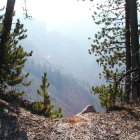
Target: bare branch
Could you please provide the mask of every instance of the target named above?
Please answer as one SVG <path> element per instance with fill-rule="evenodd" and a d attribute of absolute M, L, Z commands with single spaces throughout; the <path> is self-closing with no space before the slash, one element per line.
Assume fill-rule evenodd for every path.
<path fill-rule="evenodd" d="M 137 68 L 129 70 L 124 74 L 123 75 L 119 80 L 120 81 L 125 77 L 131 74 L 131 73 L 139 70 L 140 69 Z"/>

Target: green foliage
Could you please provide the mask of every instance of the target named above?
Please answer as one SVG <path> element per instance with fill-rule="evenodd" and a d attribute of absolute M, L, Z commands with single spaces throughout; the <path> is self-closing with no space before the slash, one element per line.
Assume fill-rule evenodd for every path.
<path fill-rule="evenodd" d="M 104 85 L 93 87 L 92 88 L 92 93 L 97 94 L 99 94 L 99 99 L 101 100 L 101 104 L 107 111 L 112 109 L 114 107 L 120 103 L 121 103 L 123 96 L 124 96 L 122 88 L 119 86 L 119 82 L 117 80 L 115 76 L 114 75 L 114 79 L 113 83 L 107 84 L 109 85 Z"/>
<path fill-rule="evenodd" d="M 46 117 L 54 119 L 57 118 L 62 118 L 61 109 L 62 108 L 58 108 L 58 109 L 53 111 L 54 105 L 51 104 L 51 102 L 47 89 L 48 89 L 50 85 L 47 81 L 47 75 L 45 72 L 42 78 L 42 85 L 41 83 L 39 91 L 38 89 L 37 92 L 42 98 L 42 99 L 43 100 L 39 101 L 33 103 L 33 109 L 36 111 L 40 114 L 42 114 Z"/>
<path fill-rule="evenodd" d="M 99 74 L 100 79 L 103 75 L 109 84 L 98 86 L 92 88 L 92 93 L 96 94 L 98 93 L 99 94 L 99 98 L 101 101 L 101 105 L 108 110 L 109 110 L 122 101 L 122 99 L 124 96 L 122 88 L 119 86 L 123 83 L 120 83 L 119 79 L 121 76 L 125 71 L 125 67 L 126 57 L 125 52 L 126 54 L 125 41 L 125 19 L 124 0 L 107 0 L 103 3 L 95 5 L 98 10 L 94 11 L 93 19 L 95 23 L 99 26 L 100 26 L 100 30 L 94 35 L 93 42 L 89 51 L 90 54 L 94 53 L 97 58 L 97 62 L 103 69 L 103 70 L 102 74 Z"/>
<path fill-rule="evenodd" d="M 61 111 L 61 108 L 58 108 L 58 109 L 52 112 L 51 118 L 53 119 L 58 118 L 62 118 L 63 116 L 61 113 L 62 109 Z"/>
<path fill-rule="evenodd" d="M 40 112 L 42 108 L 41 105 L 42 105 L 40 101 L 35 101 L 37 102 L 34 102 L 32 106 L 35 111 Z"/>
<path fill-rule="evenodd" d="M 127 32 L 125 28 L 126 23 L 125 20 L 126 13 L 125 8 L 125 0 L 105 0 L 102 4 L 102 2 L 96 5 L 96 11 L 93 12 L 93 16 L 92 16 L 95 23 L 96 24 L 98 25 L 99 29 L 99 31 L 94 35 L 93 40 L 93 45 L 92 43 L 91 48 L 89 51 L 90 54 L 94 53 L 97 58 L 97 62 L 99 65 L 103 67 L 103 75 L 104 77 L 106 73 L 105 71 L 107 70 L 111 72 L 112 73 L 117 73 L 115 72 L 122 74 L 125 72 L 126 54 L 126 49 L 125 42 L 126 38 L 125 37 L 125 33 Z M 140 5 L 138 5 L 138 9 L 139 11 L 139 7 Z"/>
<path fill-rule="evenodd" d="M 28 31 L 23 28 L 24 27 L 23 23 L 22 25 L 18 19 L 17 22 L 15 25 L 15 27 L 11 32 L 8 37 L 8 41 L 6 42 L 4 46 L 2 46 L 3 52 L 1 55 L 0 68 L 0 90 L 2 91 L 9 87 L 9 86 L 13 86 L 12 87 L 18 84 L 22 84 L 26 86 L 30 85 L 30 83 L 24 82 L 24 79 L 28 77 L 29 73 L 25 74 L 23 74 L 22 70 L 23 70 L 26 60 L 27 62 L 27 57 L 32 55 L 32 52 L 28 53 L 25 51 L 21 45 L 19 45 L 19 41 L 24 39 L 28 36 L 25 33 Z M 1 38 L 1 33 L 0 36 Z"/>
<path fill-rule="evenodd" d="M 119 67 L 124 66 L 125 60 L 125 49 L 124 45 L 125 41 L 125 18 L 124 4 L 124 0 L 106 0 L 104 3 L 95 5 L 98 10 L 97 10 L 94 12 L 93 19 L 95 23 L 96 24 L 101 27 L 100 29 L 95 35 L 93 41 L 93 45 L 92 43 L 91 48 L 89 51 L 90 54 L 93 53 L 97 56 L 97 63 L 101 66 L 103 67 L 103 73 L 106 78 L 106 72 L 104 71 L 110 71 L 110 73 L 118 72 L 120 73 L 124 72 L 124 68 L 123 71 L 118 71 L 118 66 Z"/>
<path fill-rule="evenodd" d="M 98 76 L 104 76 L 104 77 L 107 81 L 108 82 L 115 83 L 114 78 L 114 74 L 117 74 L 116 77 L 118 80 L 121 77 L 131 69 L 132 69 L 135 62 L 133 62 L 134 59 L 132 59 L 137 52 L 133 52 L 137 50 L 133 47 L 130 48 L 132 45 L 132 39 L 130 35 L 135 31 L 129 33 L 129 29 L 130 30 L 132 31 L 130 23 L 131 19 L 130 20 L 130 15 L 131 15 L 129 10 L 132 9 L 130 6 L 128 1 L 122 0 L 105 0 L 105 2 L 96 5 L 96 9 L 99 9 L 94 12 L 93 19 L 96 25 L 97 24 L 100 28 L 100 30 L 94 35 L 93 42 L 89 51 L 90 54 L 94 53 L 97 58 L 97 63 L 101 66 L 103 67 L 103 72 Z M 135 93 L 132 93 L 134 88 L 135 88 L 135 84 L 131 83 L 134 81 L 133 74 L 131 75 L 131 74 L 126 76 L 128 77 L 121 82 L 125 82 L 125 94 L 124 98 L 125 102 L 129 103 L 130 102 L 130 98 L 132 98 Z M 106 87 L 106 92 L 102 90 L 101 94 L 105 93 L 105 97 L 109 97 L 111 93 L 106 93 L 108 89 L 110 86 L 110 83 L 108 87 L 104 86 Z M 138 3 L 138 13 L 139 11 L 139 7 L 140 5 Z M 103 94 L 100 99 L 103 100 Z M 115 94 L 114 96 L 117 96 L 113 91 L 112 94 Z M 102 86 L 99 88 L 103 88 Z M 95 89 L 97 88 L 93 88 L 93 90 Z M 112 104 L 111 101 L 110 104 Z"/>
<path fill-rule="evenodd" d="M 14 95 L 18 97 L 23 95 L 25 92 L 23 91 L 15 90 L 11 90 L 9 93 L 12 95 Z"/>

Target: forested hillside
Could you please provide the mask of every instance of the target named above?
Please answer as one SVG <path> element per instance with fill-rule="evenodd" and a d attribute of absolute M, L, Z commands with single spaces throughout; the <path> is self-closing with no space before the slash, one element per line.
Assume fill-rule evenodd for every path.
<path fill-rule="evenodd" d="M 96 58 L 93 56 L 88 54 L 88 49 L 90 49 L 90 43 L 93 43 L 92 42 L 88 40 L 89 35 L 86 30 L 87 29 L 83 29 L 83 33 L 81 36 L 82 39 L 84 39 L 81 43 L 79 36 L 77 36 L 73 35 L 73 32 L 68 34 L 66 30 L 64 35 L 63 33 L 58 30 L 54 31 L 49 29 L 45 23 L 40 21 L 36 19 L 29 21 L 31 20 L 26 20 L 21 17 L 20 18 L 23 23 L 28 30 L 27 35 L 28 33 L 28 38 L 22 42 L 24 47 L 25 45 L 25 49 L 29 50 L 33 50 L 37 51 L 41 55 L 48 57 L 53 61 L 54 65 L 58 65 L 65 69 L 66 71 L 70 73 L 81 81 L 83 81 L 87 84 L 89 88 L 93 85 L 99 85 L 105 82 L 103 81 L 105 80 L 101 80 L 98 78 L 98 74 L 101 70 L 100 66 L 96 63 Z M 85 23 L 85 26 L 88 26 L 88 23 Z M 39 40 L 36 43 L 35 40 Z"/>
<path fill-rule="evenodd" d="M 39 53 L 35 52 L 34 53 L 31 60 L 30 58 L 24 69 L 24 72 L 29 72 L 30 74 L 30 76 L 29 77 L 32 82 L 30 87 L 26 87 L 25 90 L 27 93 L 24 95 L 23 95 L 27 100 L 32 101 L 39 100 L 40 98 L 36 93 L 36 91 L 38 87 L 41 80 L 42 73 L 45 71 L 47 72 L 48 82 L 49 80 L 50 85 L 49 89 L 50 95 L 54 104 L 62 107 L 62 112 L 64 113 L 65 117 L 71 116 L 78 113 L 79 112 L 87 105 L 89 104 L 93 104 L 98 112 L 103 112 L 103 108 L 100 105 L 100 103 L 97 97 L 98 96 L 92 95 L 91 96 L 90 91 L 86 85 L 80 81 L 75 78 L 65 70 L 61 67 L 53 62 L 52 62 L 50 58 L 39 55 Z"/>

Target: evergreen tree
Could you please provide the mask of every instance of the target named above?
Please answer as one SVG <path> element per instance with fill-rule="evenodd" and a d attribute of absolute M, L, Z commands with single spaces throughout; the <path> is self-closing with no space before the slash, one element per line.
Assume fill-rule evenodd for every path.
<path fill-rule="evenodd" d="M 108 72 L 108 71 L 113 74 L 114 73 L 120 73 L 120 74 L 125 71 L 119 71 L 118 67 L 122 66 L 125 62 L 125 45 L 124 47 L 125 40 L 124 15 L 125 15 L 123 7 L 123 0 L 118 0 L 116 1 L 112 0 L 108 0 L 110 1 L 105 1 L 105 3 L 100 5 L 97 5 L 98 13 L 97 12 L 94 12 L 93 19 L 95 22 L 95 23 L 101 27 L 101 30 L 96 33 L 93 40 L 93 44 L 90 46 L 92 47 L 91 50 L 89 50 L 90 53 L 94 52 L 96 57 L 97 55 L 97 61 L 103 68 L 103 72 L 106 79 L 109 80 L 112 78 L 107 76 Z"/>
<path fill-rule="evenodd" d="M 132 97 L 133 101 L 139 102 L 140 100 L 140 64 L 139 60 L 140 62 L 139 56 L 140 52 L 139 54 L 139 43 L 138 26 L 137 9 L 137 0 L 129 0 L 128 2 L 129 6 L 130 24 L 131 32 L 130 37 L 131 35 L 131 43 L 132 55 L 131 59 L 132 57 L 132 70 L 137 69 L 137 70 L 133 72 L 132 76 L 133 80 L 132 87 Z"/>
<path fill-rule="evenodd" d="M 99 10 L 94 12 L 93 18 L 95 22 L 98 26 L 101 26 L 101 31 L 99 31 L 95 34 L 91 50 L 88 52 L 93 53 L 97 56 L 97 60 L 98 64 L 103 67 L 103 75 L 109 84 L 103 85 L 100 87 L 94 87 L 92 88 L 92 92 L 94 93 L 98 93 L 102 96 L 100 96 L 101 102 L 106 102 L 105 101 L 109 103 L 107 103 L 101 104 L 104 106 L 108 108 L 108 107 L 112 107 L 117 103 L 116 98 L 119 102 L 121 98 L 115 97 L 116 96 L 120 94 L 116 92 L 121 91 L 120 87 L 120 83 L 119 79 L 121 76 L 125 71 L 125 69 L 118 68 L 120 67 L 124 67 L 126 59 L 125 56 L 125 49 L 126 49 L 124 44 L 125 42 L 125 26 L 124 22 L 125 18 L 124 5 L 123 0 L 109 0 L 104 3 L 97 5 L 97 9 Z M 107 93 L 103 90 L 110 91 L 107 95 Z M 100 92 L 101 93 L 97 92 L 97 89 L 100 89 Z M 104 100 L 105 98 L 111 100 Z M 101 90 L 101 88 L 106 88 L 102 90 Z M 106 106 L 105 104 L 110 104 Z M 114 101 L 114 103 L 111 102 Z M 101 73 L 100 76 L 101 78 Z M 102 95 L 105 94 L 104 96 Z"/>
<path fill-rule="evenodd" d="M 0 40 L 1 38 L 0 46 L 1 50 L 0 54 L 3 54 L 4 53 L 4 49 L 6 44 L 8 40 L 12 25 L 13 16 L 14 12 L 14 8 L 16 0 L 7 0 L 7 2 L 6 11 L 4 16 L 3 25 L 1 37 Z"/>
<path fill-rule="evenodd" d="M 39 114 L 43 114 L 45 116 L 49 118 L 54 118 L 52 119 L 57 118 L 61 118 L 62 116 L 61 112 L 61 108 L 56 109 L 58 110 L 53 111 L 54 105 L 51 104 L 51 102 L 47 89 L 48 89 L 50 85 L 47 81 L 47 75 L 45 72 L 44 75 L 42 77 L 42 85 L 41 83 L 40 88 L 41 89 L 37 90 L 37 92 L 42 98 L 42 100 L 40 101 L 36 101 L 38 102 L 33 103 L 33 109 L 39 113 Z"/>
<path fill-rule="evenodd" d="M 117 74 L 114 74 L 113 77 L 113 83 L 109 83 L 108 85 L 104 85 L 93 87 L 92 86 L 92 90 L 91 92 L 95 94 L 99 93 L 97 94 L 99 94 L 99 99 L 101 100 L 101 104 L 106 110 L 107 111 L 111 110 L 113 108 L 118 104 L 121 104 L 122 100 L 123 96 L 124 98 L 124 93 L 122 89 L 118 83 L 117 78 Z"/>
<path fill-rule="evenodd" d="M 98 56 L 97 61 L 103 68 L 103 72 L 104 76 L 110 84 L 109 83 L 109 88 L 111 83 L 113 88 L 113 86 L 114 82 L 118 85 L 122 83 L 119 82 L 123 79 L 122 78 L 126 77 L 125 82 L 125 96 L 123 96 L 125 102 L 129 103 L 131 96 L 131 100 L 134 93 L 133 91 L 131 95 L 131 91 L 136 87 L 139 89 L 137 85 L 137 82 L 135 82 L 137 76 L 137 80 L 138 82 L 139 77 L 137 73 L 134 75 L 131 81 L 131 73 L 136 71 L 134 70 L 139 67 L 138 64 L 138 32 L 138 28 L 136 28 L 137 21 L 137 13 L 136 0 L 132 0 L 131 2 L 128 0 L 108 0 L 103 4 L 96 5 L 98 10 L 94 12 L 93 18 L 96 24 L 101 26 L 101 31 L 98 32 L 95 36 L 94 41 L 93 39 L 94 44 L 91 47 L 93 48 L 88 52 L 93 53 L 95 53 L 95 56 Z M 135 29 L 136 29 L 134 32 L 134 26 L 132 29 L 132 18 L 134 22 L 135 20 Z M 132 41 L 134 37 L 135 39 L 135 44 L 132 49 Z M 117 74 L 116 80 L 114 81 L 114 75 L 115 74 Z M 93 86 L 93 92 L 95 93 L 95 89 Z M 123 69 L 124 65 L 127 68 Z M 133 7 L 130 5 L 132 5 L 132 1 L 133 1 Z M 135 53 L 132 53 L 134 49 Z M 136 64 L 137 62 L 137 66 L 136 68 Z M 137 99 L 136 97 L 135 95 L 135 99 Z M 134 5 L 135 2 L 135 7 Z M 134 102 L 134 97 L 133 100 Z M 133 8 L 133 12 L 132 11 Z"/>
<path fill-rule="evenodd" d="M 29 53 L 25 52 L 22 46 L 18 44 L 20 40 L 24 39 L 28 36 L 24 34 L 28 31 L 23 29 L 23 24 L 20 24 L 20 21 L 18 20 L 13 30 L 11 32 L 12 25 L 12 21 L 13 17 L 15 0 L 7 0 L 7 6 L 6 10 L 2 24 L 2 30 L 0 36 L 0 89 L 1 91 L 5 90 L 8 86 L 14 86 L 21 83 L 24 85 L 29 85 L 30 83 L 30 82 L 28 83 L 24 82 L 24 80 L 29 74 L 30 73 L 24 74 L 23 75 L 22 70 L 24 67 L 25 63 L 27 59 L 26 57 L 31 56 L 32 52 Z"/>
<path fill-rule="evenodd" d="M 130 41 L 130 17 L 129 13 L 130 15 L 129 11 L 130 7 L 129 9 L 129 5 L 128 1 L 130 0 L 125 0 L 125 38 L 126 54 L 126 64 L 125 62 L 126 66 L 126 72 L 130 70 L 131 70 L 131 63 L 132 65 L 131 60 L 131 48 L 130 44 L 131 46 Z M 130 95 L 131 89 L 130 91 L 131 87 L 131 75 L 127 75 L 126 77 L 125 86 L 125 90 L 126 96 L 124 100 L 125 100 L 125 102 L 129 103 L 130 101 Z"/>

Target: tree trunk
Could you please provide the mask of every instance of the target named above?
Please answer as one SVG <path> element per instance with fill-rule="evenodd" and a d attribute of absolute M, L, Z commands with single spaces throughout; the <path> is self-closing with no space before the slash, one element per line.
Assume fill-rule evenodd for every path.
<path fill-rule="evenodd" d="M 129 16 L 130 18 L 129 13 L 129 5 L 128 0 L 125 0 L 125 39 L 126 53 L 126 72 L 130 70 L 131 68 L 131 54 L 130 39 L 130 25 Z M 130 99 L 131 85 L 131 75 L 129 75 L 127 76 L 126 77 L 125 91 L 126 95 L 125 102 L 129 103 Z"/>
<path fill-rule="evenodd" d="M 129 1 L 129 5 L 130 11 L 129 9 L 130 13 L 129 11 L 130 15 L 130 19 L 131 33 L 131 43 L 132 55 L 131 59 L 132 59 L 131 63 L 132 61 L 132 69 L 139 68 L 140 64 L 139 66 L 139 42 L 138 27 L 137 9 L 137 0 L 127 0 Z M 137 101 L 138 101 L 138 99 L 140 96 L 140 85 L 138 81 L 140 73 L 139 74 L 139 70 L 135 72 L 132 75 L 132 97 L 134 102 Z"/>
<path fill-rule="evenodd" d="M 3 26 L 1 38 L 1 46 L 0 47 L 3 47 L 8 40 L 8 36 L 11 30 L 12 24 L 12 19 L 14 10 L 15 2 L 17 0 L 7 0 L 7 5 L 4 19 L 3 24 Z"/>
<path fill-rule="evenodd" d="M 17 0 L 7 0 L 7 3 L 5 15 L 3 23 L 2 34 L 0 37 L 0 82 L 1 86 L 3 84 L 3 80 L 1 76 L 2 74 L 3 76 L 3 71 L 2 73 L 3 67 L 6 63 L 4 60 L 6 56 L 5 55 L 5 45 L 6 45 L 8 41 L 8 37 L 10 33 L 12 25 L 12 19 L 14 10 L 15 2 Z"/>

